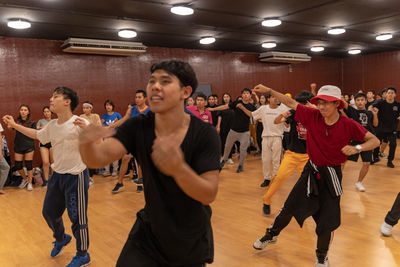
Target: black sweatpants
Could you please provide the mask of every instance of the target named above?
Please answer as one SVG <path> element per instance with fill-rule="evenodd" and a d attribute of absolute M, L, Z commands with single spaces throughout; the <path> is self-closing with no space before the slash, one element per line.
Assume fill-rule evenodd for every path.
<path fill-rule="evenodd" d="M 392 208 L 388 213 L 385 218 L 385 222 L 390 225 L 393 226 L 397 224 L 400 218 L 400 193 L 399 193 L 393 204 Z"/>
<path fill-rule="evenodd" d="M 275 219 L 271 227 L 267 229 L 267 233 L 269 233 L 273 236 L 278 236 L 281 231 L 289 224 L 293 216 L 293 215 L 289 213 L 285 207 L 283 207 Z M 316 236 L 318 236 L 317 241 L 317 248 L 316 252 L 317 256 L 322 257 L 326 256 L 328 251 L 332 233 L 333 232 L 327 232 L 321 233 Z"/>
<path fill-rule="evenodd" d="M 89 242 L 87 215 L 88 192 L 89 184 L 89 176 L 88 171 L 86 168 L 83 172 L 77 175 L 67 174 L 60 174 L 54 171 L 51 179 L 48 181 L 47 190 L 43 206 L 43 216 L 51 229 L 52 229 L 54 238 L 58 241 L 63 241 L 65 231 L 62 218 L 63 214 L 66 208 L 72 225 L 72 231 L 76 241 L 76 247 L 78 254 L 84 256 L 88 250 Z"/>
<path fill-rule="evenodd" d="M 382 144 L 382 140 L 386 140 L 387 139 L 389 143 L 389 150 L 388 161 L 393 161 L 394 158 L 397 145 L 397 133 L 395 132 L 390 132 L 386 133 L 378 132 L 376 136 L 381 142 Z M 378 145 L 378 147 L 374 149 L 374 159 L 377 159 L 379 156 L 380 147 Z"/>

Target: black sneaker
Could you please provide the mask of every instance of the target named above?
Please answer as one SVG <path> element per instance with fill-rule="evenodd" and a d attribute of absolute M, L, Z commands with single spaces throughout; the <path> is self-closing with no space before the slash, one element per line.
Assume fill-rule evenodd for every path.
<path fill-rule="evenodd" d="M 318 267 L 329 267 L 329 263 L 328 258 L 326 255 L 318 255 L 318 252 L 317 254 L 316 262 L 315 266 Z"/>
<path fill-rule="evenodd" d="M 43 182 L 42 187 L 46 187 L 48 182 L 49 181 L 43 180 Z"/>
<path fill-rule="evenodd" d="M 122 191 L 124 187 L 124 185 L 120 183 L 117 183 L 112 191 L 113 194 L 115 194 Z"/>
<path fill-rule="evenodd" d="M 265 187 L 269 186 L 270 182 L 270 180 L 264 180 L 262 184 L 261 183 L 260 187 Z"/>
<path fill-rule="evenodd" d="M 140 178 L 132 180 L 133 182 L 134 183 L 138 185 L 143 185 L 143 178 Z"/>
<path fill-rule="evenodd" d="M 266 234 L 262 237 L 258 239 L 254 242 L 253 247 L 254 248 L 258 250 L 262 250 L 263 249 L 269 244 L 273 244 L 277 242 L 277 236 L 272 236 L 272 235 L 268 229 Z"/>
<path fill-rule="evenodd" d="M 244 172 L 243 171 L 243 166 L 241 165 L 239 165 L 236 171 L 238 173 Z"/>
<path fill-rule="evenodd" d="M 143 192 L 143 186 L 142 185 L 138 185 L 137 188 L 136 192 L 138 193 Z"/>
<path fill-rule="evenodd" d="M 388 161 L 387 163 L 387 167 L 394 168 L 395 167 L 392 162 L 393 161 Z"/>
<path fill-rule="evenodd" d="M 263 213 L 266 215 L 270 215 L 271 211 L 270 213 L 270 205 L 263 204 Z"/>

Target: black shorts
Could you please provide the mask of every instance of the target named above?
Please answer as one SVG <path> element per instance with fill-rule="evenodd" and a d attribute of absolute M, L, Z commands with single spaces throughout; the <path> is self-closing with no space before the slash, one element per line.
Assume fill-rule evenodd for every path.
<path fill-rule="evenodd" d="M 24 148 L 20 148 L 17 146 L 14 147 L 14 152 L 18 154 L 26 154 L 31 152 L 34 151 L 34 147 Z"/>
<path fill-rule="evenodd" d="M 49 149 L 53 146 L 51 146 L 51 142 L 44 144 L 40 143 L 39 146 L 40 147 L 44 147 L 48 149 Z"/>
<path fill-rule="evenodd" d="M 351 155 L 348 158 L 348 160 L 352 161 L 357 162 L 360 154 L 361 154 L 362 163 L 363 162 L 372 162 L 373 158 L 373 151 L 371 150 L 367 151 L 363 151 L 359 153 Z"/>

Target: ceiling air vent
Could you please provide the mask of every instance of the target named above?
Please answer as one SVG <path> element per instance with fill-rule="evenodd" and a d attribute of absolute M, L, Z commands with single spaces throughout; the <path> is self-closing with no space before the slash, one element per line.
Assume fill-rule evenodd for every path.
<path fill-rule="evenodd" d="M 286 63 L 294 63 L 307 62 L 311 60 L 311 57 L 306 54 L 282 52 L 271 51 L 269 52 L 265 52 L 260 54 L 259 56 L 259 60 L 263 62 Z"/>
<path fill-rule="evenodd" d="M 126 56 L 131 56 L 146 52 L 147 47 L 141 43 L 137 42 L 114 41 L 108 40 L 85 39 L 79 38 L 70 38 L 65 41 L 61 47 L 64 52 L 72 53 L 93 54 L 107 55 Z"/>

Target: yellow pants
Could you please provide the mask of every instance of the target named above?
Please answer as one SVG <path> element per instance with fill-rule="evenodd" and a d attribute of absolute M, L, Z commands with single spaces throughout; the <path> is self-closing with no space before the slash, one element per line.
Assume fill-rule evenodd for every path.
<path fill-rule="evenodd" d="M 291 174 L 296 168 L 299 174 L 301 174 L 305 165 L 309 159 L 308 154 L 303 154 L 297 153 L 287 150 L 285 153 L 276 176 L 273 179 L 269 186 L 267 191 L 263 197 L 263 203 L 267 205 L 271 205 L 271 198 L 278 190 Z"/>

